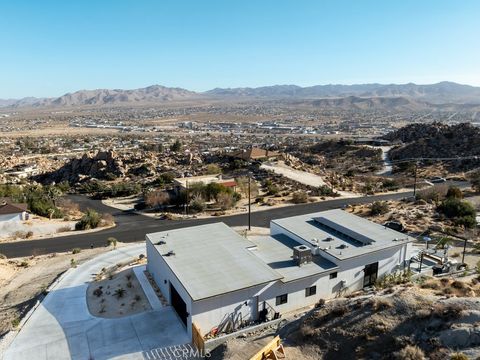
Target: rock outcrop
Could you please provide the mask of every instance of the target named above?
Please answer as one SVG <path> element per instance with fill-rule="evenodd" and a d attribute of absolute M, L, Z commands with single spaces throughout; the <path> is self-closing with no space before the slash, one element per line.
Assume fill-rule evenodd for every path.
<path fill-rule="evenodd" d="M 124 176 L 125 170 L 122 160 L 118 158 L 116 153 L 112 151 L 100 151 L 95 154 L 90 153 L 86 153 L 80 158 L 72 159 L 60 168 L 58 170 L 48 173 L 42 175 L 42 182 L 50 183 L 54 182 L 57 183 L 65 181 L 73 184 L 93 178 L 111 180 L 118 177 Z"/>

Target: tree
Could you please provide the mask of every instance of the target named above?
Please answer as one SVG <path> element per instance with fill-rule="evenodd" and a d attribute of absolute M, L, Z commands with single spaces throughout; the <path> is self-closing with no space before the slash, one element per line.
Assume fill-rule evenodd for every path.
<path fill-rule="evenodd" d="M 216 164 L 208 164 L 206 167 L 206 174 L 213 175 L 222 173 L 222 169 Z"/>
<path fill-rule="evenodd" d="M 182 148 L 182 144 L 179 139 L 176 139 L 174 143 L 170 146 L 170 150 L 173 152 L 179 152 Z"/>

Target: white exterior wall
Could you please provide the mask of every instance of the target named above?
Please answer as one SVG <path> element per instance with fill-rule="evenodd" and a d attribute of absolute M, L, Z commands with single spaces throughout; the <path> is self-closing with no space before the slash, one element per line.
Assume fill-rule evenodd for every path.
<path fill-rule="evenodd" d="M 332 288 L 335 284 L 334 279 L 330 280 L 328 273 L 318 275 L 286 283 L 279 281 L 275 282 L 272 286 L 267 289 L 259 296 L 260 308 L 261 310 L 263 301 L 265 301 L 274 309 L 281 314 L 316 304 L 320 299 L 324 299 L 332 297 Z M 287 299 L 287 303 L 276 306 L 276 297 L 284 294 L 288 294 Z M 305 296 L 305 289 L 316 285 L 316 294 L 308 297 Z"/>
<path fill-rule="evenodd" d="M 247 321 L 253 321 L 257 319 L 258 313 L 258 304 L 256 296 L 270 286 L 270 284 L 264 284 L 241 290 L 209 298 L 193 302 L 192 307 L 192 321 L 199 327 L 202 334 L 206 334 L 212 329 L 217 327 L 230 317 L 234 322 Z"/>
<path fill-rule="evenodd" d="M 336 279 L 337 283 L 333 288 L 333 292 L 335 293 L 342 289 L 341 286 L 341 282 L 343 279 L 346 283 L 345 285 L 348 291 L 354 291 L 362 289 L 363 287 L 364 272 L 363 271 L 366 265 L 378 262 L 378 278 L 395 271 L 404 269 L 405 264 L 404 260 L 408 260 L 408 244 L 403 244 L 393 248 L 386 249 L 356 257 L 344 260 L 339 260 L 332 256 L 324 252 L 321 253 L 322 256 L 338 265 L 339 266 L 338 275 Z"/>
<path fill-rule="evenodd" d="M 188 314 L 190 314 L 187 319 L 187 331 L 190 337 L 192 333 L 191 321 L 192 319 L 192 299 L 183 286 L 178 280 L 175 275 L 170 269 L 147 236 L 146 242 L 147 262 L 147 269 L 152 276 L 159 287 L 162 293 L 170 304 L 170 281 L 186 304 Z"/>
<path fill-rule="evenodd" d="M 0 215 L 0 222 L 13 221 L 19 221 L 23 219 L 23 213 L 15 213 L 17 214 L 12 214 Z"/>

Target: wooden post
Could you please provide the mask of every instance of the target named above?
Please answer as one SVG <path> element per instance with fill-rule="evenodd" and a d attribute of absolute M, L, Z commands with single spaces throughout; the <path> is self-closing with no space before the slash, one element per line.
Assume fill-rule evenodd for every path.
<path fill-rule="evenodd" d="M 203 353 L 205 349 L 205 342 L 200 330 L 196 325 L 195 323 L 192 323 L 192 342 L 199 351 Z"/>

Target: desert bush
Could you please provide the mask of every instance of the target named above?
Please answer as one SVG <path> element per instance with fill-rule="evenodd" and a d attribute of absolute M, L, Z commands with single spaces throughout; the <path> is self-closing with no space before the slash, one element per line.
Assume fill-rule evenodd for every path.
<path fill-rule="evenodd" d="M 111 246 L 115 249 L 117 245 L 117 239 L 114 237 L 111 237 L 107 238 L 107 246 Z"/>
<path fill-rule="evenodd" d="M 306 192 L 304 191 L 297 191 L 293 193 L 292 198 L 292 202 L 295 204 L 305 203 L 308 202 L 308 196 Z"/>
<path fill-rule="evenodd" d="M 437 211 L 443 214 L 448 218 L 452 219 L 456 225 L 462 225 L 468 228 L 474 227 L 476 224 L 476 211 L 474 207 L 469 203 L 461 200 L 457 198 L 448 198 L 441 203 L 437 208 Z"/>
<path fill-rule="evenodd" d="M 234 194 L 223 193 L 221 193 L 217 195 L 216 200 L 217 205 L 222 209 L 220 210 L 226 210 L 232 208 L 235 203 L 235 201 L 233 195 Z"/>
<path fill-rule="evenodd" d="M 460 188 L 459 188 L 455 186 L 450 186 L 448 189 L 446 196 L 446 198 L 452 198 L 461 199 L 463 198 L 463 194 Z"/>
<path fill-rule="evenodd" d="M 392 308 L 394 304 L 393 303 L 392 299 L 383 297 L 374 297 L 376 298 L 372 298 L 371 303 L 372 309 L 375 311 L 379 311 L 384 310 L 390 308 Z"/>
<path fill-rule="evenodd" d="M 33 235 L 34 234 L 33 231 L 28 231 L 27 233 L 26 231 L 25 238 L 27 239 L 31 238 Z"/>
<path fill-rule="evenodd" d="M 69 226 L 63 226 L 59 228 L 55 231 L 58 233 L 68 232 L 71 231 L 71 227 Z"/>
<path fill-rule="evenodd" d="M 199 196 L 197 196 L 190 202 L 189 207 L 190 211 L 193 213 L 199 213 L 204 211 L 206 207 L 205 201 Z"/>
<path fill-rule="evenodd" d="M 450 358 L 452 360 L 469 360 L 469 357 L 463 353 L 457 352 L 455 353 L 453 353 Z"/>
<path fill-rule="evenodd" d="M 72 250 L 72 254 L 77 254 L 81 252 L 81 249 L 77 247 L 78 248 L 73 248 Z"/>
<path fill-rule="evenodd" d="M 148 192 L 145 198 L 145 202 L 148 207 L 153 208 L 158 208 L 162 206 L 170 204 L 171 199 L 169 193 L 165 191 L 152 191 Z"/>
<path fill-rule="evenodd" d="M 381 215 L 386 213 L 390 210 L 389 209 L 388 203 L 380 201 L 374 201 L 370 206 L 370 213 L 372 216 Z"/>
<path fill-rule="evenodd" d="M 97 298 L 98 297 L 102 296 L 103 292 L 101 288 L 99 287 L 97 288 L 93 291 L 93 296 L 94 294 Z"/>
<path fill-rule="evenodd" d="M 101 220 L 99 225 L 102 226 L 111 226 L 115 224 L 113 215 L 112 215 L 108 213 L 105 213 L 101 215 Z"/>
<path fill-rule="evenodd" d="M 238 190 L 246 197 L 248 197 L 248 177 L 240 177 L 236 179 L 236 181 Z M 255 198 L 258 194 L 259 192 L 257 182 L 252 179 L 251 178 L 250 185 L 250 190 L 251 198 Z"/>
<path fill-rule="evenodd" d="M 88 209 L 83 217 L 75 225 L 75 229 L 78 230 L 85 230 L 97 228 L 101 220 L 101 216 L 94 210 L 90 209 Z"/>
<path fill-rule="evenodd" d="M 117 298 L 121 298 L 125 295 L 126 291 L 126 290 L 122 288 L 119 288 L 115 290 L 114 294 Z"/>
<path fill-rule="evenodd" d="M 335 316 L 341 316 L 345 315 L 348 311 L 348 307 L 344 304 L 337 304 L 331 311 L 331 313 Z"/>
<path fill-rule="evenodd" d="M 319 196 L 323 196 L 336 197 L 341 195 L 339 194 L 333 190 L 334 189 L 326 185 L 323 185 L 317 188 L 317 195 Z"/>
<path fill-rule="evenodd" d="M 422 360 L 426 359 L 425 355 L 422 349 L 415 345 L 407 345 L 402 349 L 398 351 L 393 354 L 395 359 L 402 360 Z"/>
<path fill-rule="evenodd" d="M 0 253 L 0 259 L 6 259 L 7 258 L 4 254 Z"/>
<path fill-rule="evenodd" d="M 205 170 L 206 174 L 213 175 L 222 173 L 222 171 L 219 165 L 215 164 L 208 164 Z"/>

